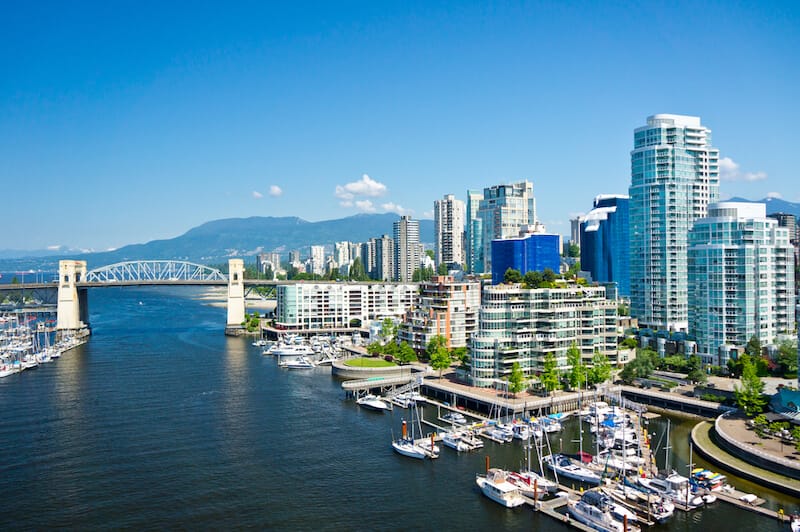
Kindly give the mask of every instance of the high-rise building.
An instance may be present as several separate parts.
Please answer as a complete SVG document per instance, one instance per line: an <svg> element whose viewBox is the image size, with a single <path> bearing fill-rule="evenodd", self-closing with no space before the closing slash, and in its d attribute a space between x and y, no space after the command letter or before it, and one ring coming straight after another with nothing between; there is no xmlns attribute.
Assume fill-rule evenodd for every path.
<svg viewBox="0 0 800 532"><path fill-rule="evenodd" d="M371 274L373 279L384 281L390 281L394 279L395 266L394 265L394 240L386 234L381 237L374 239L374 247L375 251L374 258L374 268Z"/></svg>
<svg viewBox="0 0 800 532"><path fill-rule="evenodd" d="M547 354L554 354L559 370L568 369L567 350L574 344L579 348L583 362L589 364L596 351L606 355L612 364L617 364L617 303L605 298L605 287L566 283L556 288L526 289L517 284L484 286L478 328L469 341L470 357L468 379L473 386L493 387L509 376L513 365L516 361L527 377L542 372Z"/></svg>
<svg viewBox="0 0 800 532"><path fill-rule="evenodd" d="M444 264L453 269L459 269L465 261L464 250L465 206L463 201L456 199L454 195L448 194L441 200L435 200L434 206L435 245L434 254L436 265Z"/></svg>
<svg viewBox="0 0 800 532"><path fill-rule="evenodd" d="M360 256L365 273L371 278L373 279L377 278L376 272L376 249L375 238L361 244Z"/></svg>
<svg viewBox="0 0 800 532"><path fill-rule="evenodd" d="M413 220L408 216L401 216L400 220L393 223L394 248L394 280L401 282L411 282L414 271L420 267L421 248L419 240L419 221Z"/></svg>
<svg viewBox="0 0 800 532"><path fill-rule="evenodd" d="M503 282L506 270L510 268L518 271L523 275L529 271L543 271L550 268L555 274L559 273L561 261L560 257L561 241L561 236L536 232L528 232L523 229L518 237L492 241L492 248L493 263L492 270L492 284L498 284Z"/></svg>
<svg viewBox="0 0 800 532"><path fill-rule="evenodd" d="M629 197L624 195L599 195L594 200L593 209L581 219L579 239L581 243L580 265L581 269L590 273L593 281L603 284L616 283L618 294L625 297L630 296L630 246L629 223Z"/></svg>
<svg viewBox="0 0 800 532"><path fill-rule="evenodd" d="M667 114L658 114L648 117L646 125L634 130L634 148L631 153L630 217L630 239L631 315L638 319L640 326L663 330L686 331L688 327L687 237L694 221L706 215L707 205L718 200L719 190L719 151L711 145L711 131L701 124L698 117Z"/></svg>
<svg viewBox="0 0 800 532"><path fill-rule="evenodd" d="M724 366L731 351L745 346L752 336L756 336L763 345L776 345L778 335L787 334L794 330L795 316L794 306L795 302L793 249L787 228L779 226L777 221L767 217L764 203L719 202L708 206L708 217L696 220L689 236L688 263L689 311L690 333L695 337L699 354L705 363Z"/></svg>
<svg viewBox="0 0 800 532"><path fill-rule="evenodd" d="M310 254L311 272L318 275L323 275L325 272L325 257L324 246L316 245L311 245L310 248Z"/></svg>
<svg viewBox="0 0 800 532"><path fill-rule="evenodd" d="M478 273L492 272L491 249L493 240L516 237L522 227L537 224L532 182L524 181L519 183L493 186L484 189L482 199L479 203L477 217L482 220L482 237L483 271Z"/></svg>
<svg viewBox="0 0 800 532"><path fill-rule="evenodd" d="M585 220L584 215L579 215L574 218L570 219L570 243L577 244L580 248L581 244L581 231L582 225Z"/></svg>
<svg viewBox="0 0 800 532"><path fill-rule="evenodd" d="M466 218L466 235L465 250L467 266L467 271L474 273L479 273L483 272L482 240L482 221L478 216L479 205L484 195L479 191L469 190L467 193Z"/></svg>

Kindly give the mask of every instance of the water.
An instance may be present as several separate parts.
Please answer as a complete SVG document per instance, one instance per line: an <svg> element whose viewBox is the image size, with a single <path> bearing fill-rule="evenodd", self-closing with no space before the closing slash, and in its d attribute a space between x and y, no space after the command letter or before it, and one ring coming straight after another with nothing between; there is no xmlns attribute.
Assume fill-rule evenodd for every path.
<svg viewBox="0 0 800 532"><path fill-rule="evenodd" d="M38 369L0 380L0 501L0 529L85 528L159 529L164 528L370 529L567 530L566 526L526 509L507 510L479 495L473 476L484 469L484 455L489 453L493 465L516 468L524 456L521 446L487 444L483 452L458 456L448 448L436 462L419 462L394 454L389 443L406 411L381 414L365 411L348 401L328 368L292 372L280 369L246 339L223 336L225 311L191 299L192 289L96 289L90 293L90 317L94 333L89 343ZM777 525L721 503L704 511L678 515L664 530L712 529L726 522L726 530L777 529ZM685 463L687 425L673 426L674 465ZM573 422L557 444L569 449L578 432ZM770 504L785 504L787 499L773 493ZM650 429L660 433L665 422L656 421Z"/></svg>

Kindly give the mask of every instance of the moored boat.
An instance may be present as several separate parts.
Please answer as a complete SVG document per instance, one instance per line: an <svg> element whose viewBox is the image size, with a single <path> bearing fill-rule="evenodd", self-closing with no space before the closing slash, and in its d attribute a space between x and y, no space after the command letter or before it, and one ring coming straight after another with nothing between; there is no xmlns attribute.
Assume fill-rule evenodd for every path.
<svg viewBox="0 0 800 532"><path fill-rule="evenodd" d="M506 472L497 468L492 468L487 471L486 475L476 475L476 483L486 497L508 508L513 508L523 505L525 501L518 487L512 483L508 481Z"/></svg>

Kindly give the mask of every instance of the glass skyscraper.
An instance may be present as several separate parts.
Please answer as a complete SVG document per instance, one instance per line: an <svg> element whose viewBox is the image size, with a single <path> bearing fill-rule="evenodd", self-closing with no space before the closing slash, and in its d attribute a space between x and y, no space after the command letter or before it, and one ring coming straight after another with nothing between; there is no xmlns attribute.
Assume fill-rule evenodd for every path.
<svg viewBox="0 0 800 532"><path fill-rule="evenodd" d="M493 240L516 237L523 226L536 226L535 200L533 193L533 185L529 180L513 184L499 185L484 189L482 198L479 203L477 217L481 219L483 272L492 272L492 262L491 257Z"/></svg>
<svg viewBox="0 0 800 532"><path fill-rule="evenodd" d="M529 271L537 271L541 272L548 268L558 275L560 268L560 261L561 235L539 234L534 233L520 236L516 238L511 238L492 241L492 255L493 259L492 274L492 284L498 284L503 282L506 270L510 268L518 271L523 275Z"/></svg>
<svg viewBox="0 0 800 532"><path fill-rule="evenodd" d="M649 116L646 125L634 130L634 148L631 154L630 221L630 240L631 316L638 318L641 326L665 330L686 331L688 327L688 295L687 244L688 234L695 220L705 216L708 204L719 200L719 151L711 145L711 131L700 123L700 117L665 114Z"/></svg>
<svg viewBox="0 0 800 532"><path fill-rule="evenodd" d="M689 236L688 264L690 333L695 336L699 354L706 363L724 366L731 352L737 348L743 348L752 336L758 337L762 345L775 345L778 335L787 334L794 330L795 316L794 301L795 297L793 247L790 242L789 231L775 220L766 217L766 206L762 203L719 202L708 206L708 216L697 220Z"/></svg>
<svg viewBox="0 0 800 532"><path fill-rule="evenodd" d="M590 273L593 281L603 284L616 282L618 295L630 297L630 247L629 224L629 197L624 195L598 195L594 201L594 208L587 214L581 217L579 238L581 249L581 269Z"/></svg>

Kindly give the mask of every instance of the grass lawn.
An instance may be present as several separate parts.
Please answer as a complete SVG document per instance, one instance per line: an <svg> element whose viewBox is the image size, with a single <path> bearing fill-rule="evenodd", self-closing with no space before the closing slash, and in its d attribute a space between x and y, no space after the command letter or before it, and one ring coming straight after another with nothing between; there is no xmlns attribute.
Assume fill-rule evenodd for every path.
<svg viewBox="0 0 800 532"><path fill-rule="evenodd" d="M373 368L390 367L398 365L393 362L389 362L381 358L367 358L361 357L348 360L344 362L345 365L353 367L368 367Z"/></svg>

